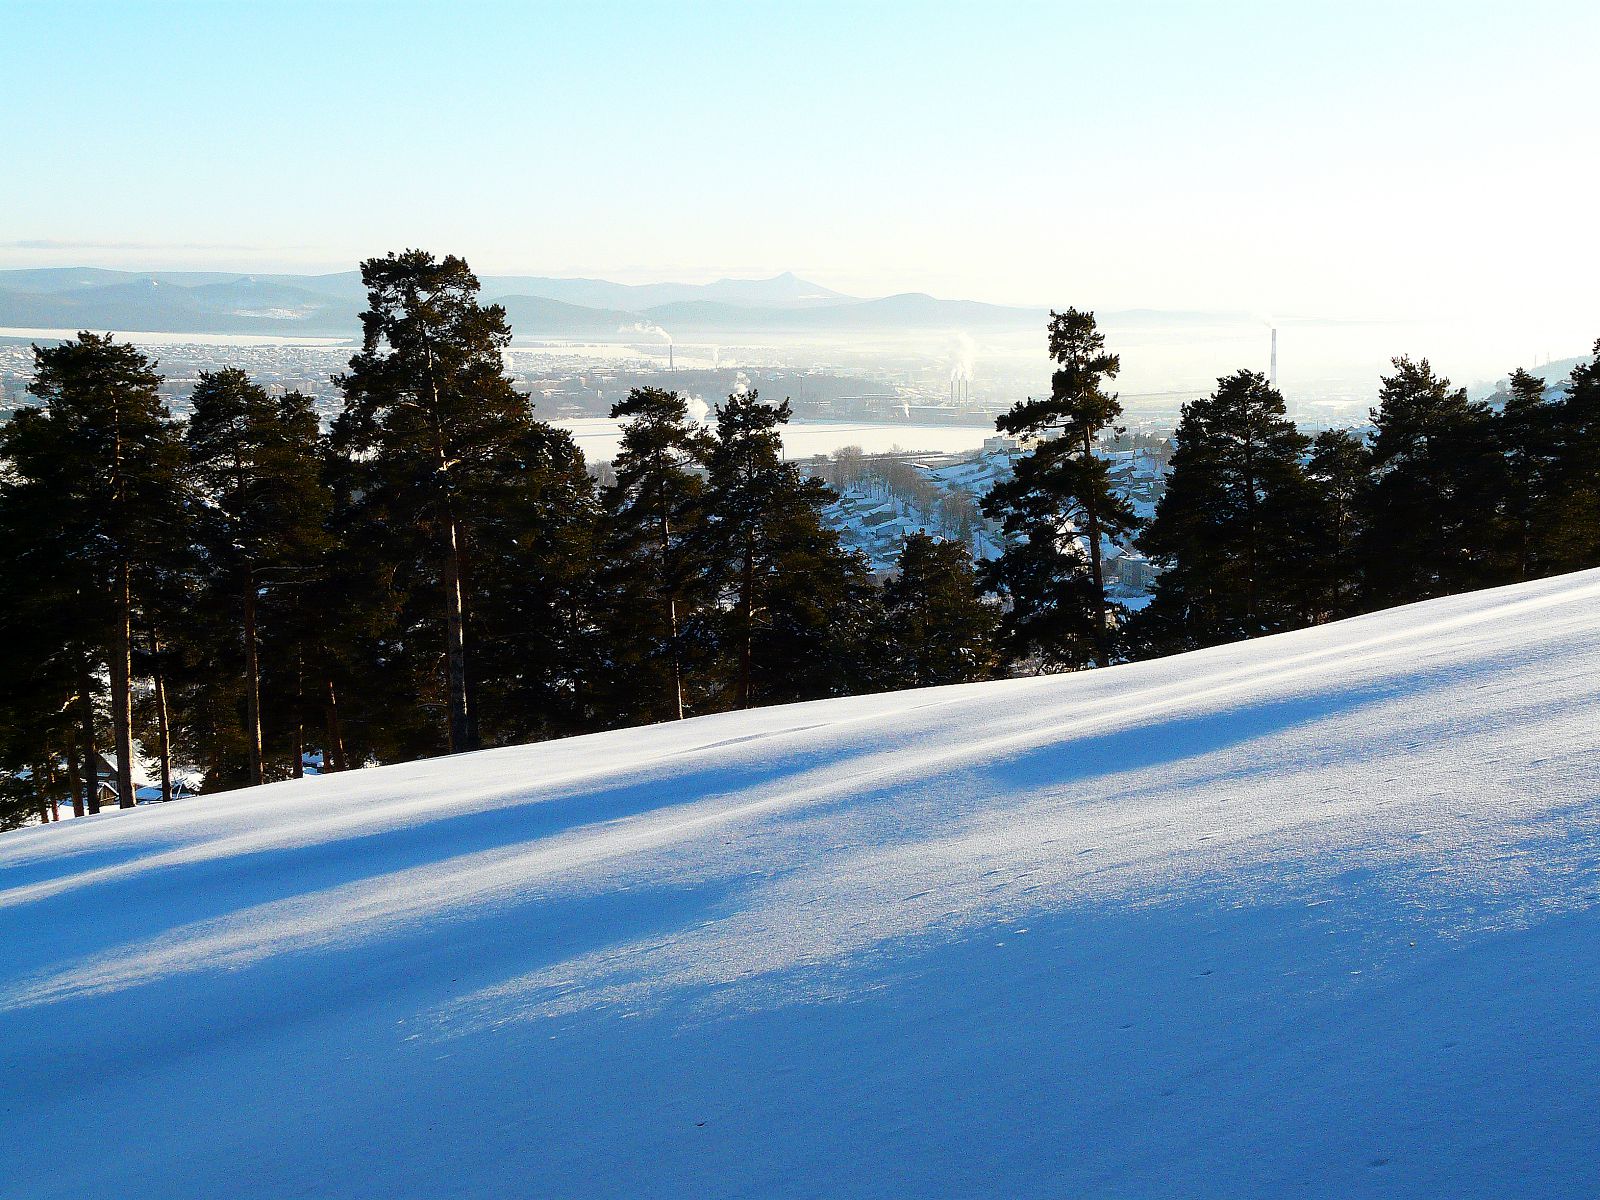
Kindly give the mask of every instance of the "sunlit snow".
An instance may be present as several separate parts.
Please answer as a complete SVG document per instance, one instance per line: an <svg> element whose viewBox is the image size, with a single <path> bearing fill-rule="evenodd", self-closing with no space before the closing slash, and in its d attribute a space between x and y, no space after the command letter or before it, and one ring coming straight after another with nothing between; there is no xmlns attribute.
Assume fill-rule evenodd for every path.
<svg viewBox="0 0 1600 1200"><path fill-rule="evenodd" d="M276 785L0 835L0 1196L85 1196L1588 1196L1600 1191L1600 922L1600 572L1587 572L1171 659L1088 673L789 706Z"/></svg>

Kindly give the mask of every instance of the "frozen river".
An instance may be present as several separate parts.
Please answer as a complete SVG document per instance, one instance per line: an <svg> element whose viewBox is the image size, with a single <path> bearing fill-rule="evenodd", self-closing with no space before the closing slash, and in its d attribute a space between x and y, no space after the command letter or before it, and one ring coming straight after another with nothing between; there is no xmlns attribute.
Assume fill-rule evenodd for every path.
<svg viewBox="0 0 1600 1200"><path fill-rule="evenodd" d="M803 458L836 451L853 445L873 454L896 450L958 453L980 449L984 439L995 435L991 426L942 424L795 421L783 429L783 441L788 457ZM620 439L620 422L607 418L585 418L553 422L572 433L589 462L607 461L615 457Z"/></svg>

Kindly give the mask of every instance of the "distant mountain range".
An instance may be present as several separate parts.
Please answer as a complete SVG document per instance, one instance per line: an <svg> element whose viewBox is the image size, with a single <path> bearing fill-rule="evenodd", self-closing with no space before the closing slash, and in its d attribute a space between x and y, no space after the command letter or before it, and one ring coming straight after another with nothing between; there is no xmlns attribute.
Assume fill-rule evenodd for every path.
<svg viewBox="0 0 1600 1200"><path fill-rule="evenodd" d="M669 283L630 285L601 280L518 276L481 276L484 297L505 306L512 328L518 335L627 340L664 330L674 338L773 334L1040 329L1045 310L939 299L915 292L869 300L845 295L786 273L767 279L726 279L704 285ZM92 268L49 268L0 271L0 328L110 330L120 332L354 336L365 297L357 272L315 275L172 272L136 273Z"/></svg>

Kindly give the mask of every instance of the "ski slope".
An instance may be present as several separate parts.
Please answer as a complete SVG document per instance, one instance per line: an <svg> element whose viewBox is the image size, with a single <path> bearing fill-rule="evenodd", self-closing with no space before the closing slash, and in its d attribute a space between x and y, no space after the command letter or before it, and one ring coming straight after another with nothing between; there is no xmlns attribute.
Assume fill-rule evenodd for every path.
<svg viewBox="0 0 1600 1200"><path fill-rule="evenodd" d="M0 1197L122 1197L1594 1197L1600 1182L1600 571L1434 602L1253 643L1103 671L791 706L281 784L0 836Z"/></svg>

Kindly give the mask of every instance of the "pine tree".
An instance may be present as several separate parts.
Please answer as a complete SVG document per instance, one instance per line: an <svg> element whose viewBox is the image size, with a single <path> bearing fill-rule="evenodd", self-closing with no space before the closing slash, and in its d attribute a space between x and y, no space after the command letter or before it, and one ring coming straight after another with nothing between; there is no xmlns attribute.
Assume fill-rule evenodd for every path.
<svg viewBox="0 0 1600 1200"><path fill-rule="evenodd" d="M1374 482L1369 494L1364 571L1372 602L1380 606L1402 604L1500 582L1506 577L1499 512L1505 469L1497 447L1492 413L1486 404L1469 401L1464 388L1452 388L1448 379L1436 375L1426 359L1394 358L1394 374L1382 378L1378 408L1372 412Z"/></svg>
<svg viewBox="0 0 1600 1200"><path fill-rule="evenodd" d="M444 626L444 703L449 751L473 750L479 743L470 625L474 541L507 479L520 475L519 452L534 423L527 397L515 391L503 372L503 353L511 339L503 308L479 303L479 283L464 260L410 250L363 262L361 269L370 307L362 314L364 345L339 381L347 405L335 424L335 443L360 469L359 520L388 522L400 543L414 529L427 560L407 563L421 587L431 580Z"/></svg>
<svg viewBox="0 0 1600 1200"><path fill-rule="evenodd" d="M620 450L612 465L616 482L605 493L606 527L604 555L608 577L608 647L619 686L613 689L613 716L628 720L682 719L691 705L686 680L688 650L685 635L692 616L707 602L698 538L704 503L704 475L715 443L708 432L689 420L686 397L659 389L642 387L612 407L611 416L624 422Z"/></svg>
<svg viewBox="0 0 1600 1200"><path fill-rule="evenodd" d="M95 621L93 629L84 629L85 613L74 604L75 590L58 537L49 497L28 481L11 481L0 474L0 560L8 565L0 574L0 779L8 780L9 810L5 797L0 794L0 829L34 818L49 804L44 766L71 765L82 710L78 703L78 654L84 641L104 628L103 621ZM86 800L74 782L68 797L74 815L85 815ZM87 800L98 811L98 799L90 796Z"/></svg>
<svg viewBox="0 0 1600 1200"><path fill-rule="evenodd" d="M1563 399L1549 409L1550 447L1544 498L1538 516L1538 556L1547 574L1600 566L1600 340L1596 340L1593 361L1575 366L1567 382Z"/></svg>
<svg viewBox="0 0 1600 1200"><path fill-rule="evenodd" d="M1371 483L1371 451L1362 438L1350 430L1324 430L1314 438L1306 472L1313 492L1314 515L1305 543L1309 552L1308 579L1316 619L1341 619L1358 613L1365 588L1362 576L1363 517L1368 507L1367 493Z"/></svg>
<svg viewBox="0 0 1600 1200"><path fill-rule="evenodd" d="M865 562L841 549L837 534L824 525L820 512L834 494L819 480L802 475L794 465L783 461L780 428L790 417L789 404L769 405L753 391L732 394L718 409L716 440L710 456L702 543L710 582L716 590L720 605L714 635L731 667L731 703L737 707L846 694L860 685L867 640L873 624L873 591Z"/></svg>
<svg viewBox="0 0 1600 1200"><path fill-rule="evenodd" d="M441 586L436 568L438 537L434 530L401 522L399 511L371 481L371 461L352 458L340 439L340 422L335 421L325 472L334 499L328 524L335 547L312 587L312 608L324 614L319 660L324 717L330 750L346 765L403 761L438 753L449 745L437 719L447 708L444 689Z"/></svg>
<svg viewBox="0 0 1600 1200"><path fill-rule="evenodd" d="M601 511L594 482L571 435L531 420L509 449L515 469L501 476L498 487L484 492L480 518L474 523L472 573L473 619L478 635L473 671L486 744L504 744L575 733L591 727L600 667L601 607L594 563L599 552Z"/></svg>
<svg viewBox="0 0 1600 1200"><path fill-rule="evenodd" d="M25 408L0 440L0 561L8 565L0 574L0 770L11 777L19 821L37 812L40 762L55 756L57 746L70 767L86 728L92 744L94 725L83 726L86 709L93 712L94 694L79 695L92 672L84 666L88 654L99 654L110 620L98 591L86 594L82 555L88 515L79 505L63 505L56 489L72 485L57 469L68 465L35 447L34 464L27 475L16 471L8 446L13 438L22 443L41 441L54 432L44 425L29 426L43 415ZM86 795L75 785L71 791L74 815L100 811L98 794L91 789Z"/></svg>
<svg viewBox="0 0 1600 1200"><path fill-rule="evenodd" d="M222 609L237 613L236 642L243 649L244 741L251 784L265 782L262 703L262 597L288 596L273 607L293 612L295 590L305 584L322 554L329 498L321 477L318 421L310 400L296 392L274 398L237 368L201 374L192 398L193 412L185 435L195 480L207 501L207 557L212 583ZM304 651L293 636L284 653L298 658ZM295 622L286 619L284 633L295 633Z"/></svg>
<svg viewBox="0 0 1600 1200"><path fill-rule="evenodd" d="M970 554L961 542L940 541L921 532L905 537L894 576L884 584L882 649L886 662L884 685L893 689L969 682L993 677L999 663L995 647L998 619L996 607L983 596Z"/></svg>
<svg viewBox="0 0 1600 1200"><path fill-rule="evenodd" d="M1550 467L1555 451L1554 408L1544 400L1545 381L1518 367L1510 376L1508 397L1495 422L1499 449L1506 465L1502 524L1507 540L1506 554L1513 580L1521 582L1540 574L1540 510L1544 505Z"/></svg>
<svg viewBox="0 0 1600 1200"><path fill-rule="evenodd" d="M53 347L35 347L35 378L29 389L45 406L19 413L5 428L0 453L10 479L48 499L62 537L60 566L75 579L74 609L81 617L80 675L85 703L92 706L91 661L105 662L110 680L111 731L120 806L132 807L133 715L132 666L135 622L146 585L145 573L160 559L162 547L182 537L179 480L184 447L157 390L160 381L150 360L133 346L115 342L110 335L84 334ZM63 585L60 601L69 602Z"/></svg>
<svg viewBox="0 0 1600 1200"><path fill-rule="evenodd" d="M1311 498L1302 460L1310 443L1287 418L1283 398L1260 373L1243 370L1220 379L1213 394L1183 406L1166 490L1139 544L1160 568L1151 604L1141 622L1166 649L1185 649L1255 636L1305 624L1306 525Z"/></svg>
<svg viewBox="0 0 1600 1200"><path fill-rule="evenodd" d="M1047 346L1056 365L1049 399L1026 399L996 421L999 431L1037 441L1016 463L1012 477L997 484L981 503L985 515L1001 520L1009 544L986 573L986 583L1011 602L1002 627L1014 658L1038 657L1051 666L1108 665L1112 657L1113 613L1106 595L1101 540L1131 533L1137 522L1129 503L1112 490L1108 462L1094 453L1098 438L1113 429L1122 408L1104 384L1120 371L1120 358L1106 352L1092 312L1051 313Z"/></svg>
<svg viewBox="0 0 1600 1200"><path fill-rule="evenodd" d="M333 426L334 533L341 547L328 584L349 613L340 620L344 644L328 657L341 677L341 705L327 704L331 740L347 740L351 758L384 760L576 731L590 723L598 664L598 607L593 568L599 515L593 483L571 436L535 419L531 403L503 373L510 333L502 308L479 304L477 280L463 261L410 251L363 264L369 297L364 346L340 381L347 405ZM446 713L442 742L431 713Z"/></svg>

